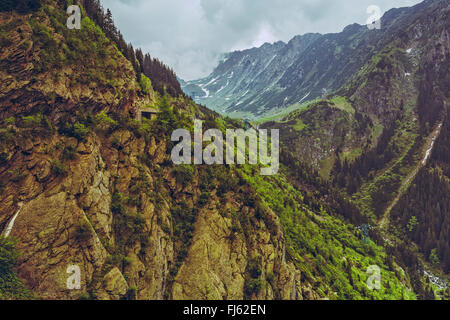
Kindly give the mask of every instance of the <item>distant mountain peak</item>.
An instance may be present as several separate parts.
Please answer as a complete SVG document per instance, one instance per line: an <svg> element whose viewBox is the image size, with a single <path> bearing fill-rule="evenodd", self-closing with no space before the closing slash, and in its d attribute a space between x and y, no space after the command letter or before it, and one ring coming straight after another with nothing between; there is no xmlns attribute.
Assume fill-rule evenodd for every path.
<svg viewBox="0 0 450 320"><path fill-rule="evenodd" d="M237 117L246 116L260 118L277 113L292 105L321 97L324 91L331 92L337 90L345 84L377 53L394 39L400 37L405 27L416 22L416 13L444 3L439 1L426 1L413 7L391 9L382 16L382 30L369 30L366 26L355 23L345 27L342 32L328 34L310 33L295 36L287 43L279 41L272 44L266 43L259 47L230 53L226 55L227 59L221 61L210 75L202 79L188 81L182 86L185 93L192 96L195 101L221 113Z"/></svg>

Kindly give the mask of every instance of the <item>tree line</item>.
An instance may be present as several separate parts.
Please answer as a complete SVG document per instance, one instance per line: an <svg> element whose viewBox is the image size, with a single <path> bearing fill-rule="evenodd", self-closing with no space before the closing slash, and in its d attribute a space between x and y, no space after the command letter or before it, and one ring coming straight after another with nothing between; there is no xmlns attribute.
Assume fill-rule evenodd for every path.
<svg viewBox="0 0 450 320"><path fill-rule="evenodd" d="M421 169L408 191L400 200L396 206L392 209L392 216L398 224L402 226L408 237L418 244L421 249L430 262L436 264L440 264L446 273L450 273L450 160L450 118L448 115L442 127L440 136L437 140L428 165Z"/></svg>
<svg viewBox="0 0 450 320"><path fill-rule="evenodd" d="M303 201L307 206L316 211L324 209L334 213L342 217L354 225L360 225L368 222L367 218L362 215L360 211L350 200L345 198L332 183L326 180L322 180L316 170L306 164L301 162L286 148L281 148L280 161L289 171L290 182L298 188L304 191L304 197Z"/></svg>
<svg viewBox="0 0 450 320"><path fill-rule="evenodd" d="M347 159L341 160L340 153L341 153L340 149L335 150L337 159L332 170L333 183L338 186L347 190L349 194L353 194L359 190L364 180L372 180L376 172L385 167L394 157L397 150L394 144L390 144L390 142L395 133L395 124L392 124L384 129L375 148L370 148L370 146L366 145L362 154L350 163Z"/></svg>
<svg viewBox="0 0 450 320"><path fill-rule="evenodd" d="M136 73L138 82L141 83L142 74L151 80L153 88L162 95L166 93L172 96L185 95L182 90L174 71L156 58L151 58L150 53L143 54L141 49L134 49L131 43L127 43L122 34L115 25L110 8L105 11L99 0L81 0L80 2L83 6L89 18L95 22L102 30L105 34L116 46L125 57L131 62ZM16 11L23 14L38 10L44 1L40 0L0 0L0 12ZM63 0L59 0L60 5L67 7L70 1Z"/></svg>
<svg viewBox="0 0 450 320"><path fill-rule="evenodd" d="M83 5L89 18L95 22L102 30L105 34L117 47L121 52L132 64L137 76L138 80L141 84L141 78L143 74L151 80L153 88L162 95L166 93L172 96L184 95L174 71L156 58L151 58L149 53L144 54L140 48L135 50L131 43L127 43L121 33L115 25L110 8L105 11L99 0L83 0Z"/></svg>

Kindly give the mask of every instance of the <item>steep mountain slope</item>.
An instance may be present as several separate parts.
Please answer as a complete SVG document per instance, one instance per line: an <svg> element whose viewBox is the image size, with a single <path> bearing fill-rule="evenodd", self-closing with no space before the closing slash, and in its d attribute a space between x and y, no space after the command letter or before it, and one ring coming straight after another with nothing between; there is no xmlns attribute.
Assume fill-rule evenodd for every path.
<svg viewBox="0 0 450 320"><path fill-rule="evenodd" d="M266 44L258 48L235 52L225 55L224 59L217 67L210 76L204 79L189 81L183 85L183 89L188 95L192 95L197 102L204 104L214 110L221 112L243 111L252 110L248 104L252 99L257 98L251 106L256 110L255 106L257 101L266 101L260 107L268 105L267 96L278 89L276 85L283 75L285 69L300 57L305 51L319 36L318 34L310 34L303 36L299 36L293 39L287 44L280 42L273 44Z"/></svg>
<svg viewBox="0 0 450 320"><path fill-rule="evenodd" d="M365 238L357 228L341 216L344 209L336 209L329 201L318 202L311 198L308 191L293 186L288 168L283 167L279 175L268 177L259 176L259 166L176 166L170 161L171 133L178 128L193 129L193 117L205 119L205 127L224 129L240 127L239 122L224 119L182 96L162 96L149 85L142 89L132 64L88 17L83 18L81 31L64 28L66 1L41 1L40 10L26 13L0 13L1 48L0 133L0 229L5 238L0 240L0 258L8 263L0 275L0 296L8 298L19 298L31 295L45 299L379 299L414 299L412 275L396 263L396 256L387 253L385 248ZM370 291L367 286L367 267L377 264L383 277L381 290ZM159 109L158 117L137 122L128 111L148 106ZM74 265L81 269L81 290L71 290L67 288L68 268ZM14 250L10 240L15 241L20 257Z"/></svg>
<svg viewBox="0 0 450 320"><path fill-rule="evenodd" d="M404 232L406 236L418 244L425 257L430 261L434 268L442 268L446 274L450 273L450 249L449 245L450 241L450 235L449 231L450 221L450 212L449 214L450 203L449 190L450 174L449 170L450 158L450 153L448 149L450 144L449 137L449 116L447 115L441 129L439 138L434 141L434 148L426 150L428 157L426 162L411 182L408 189L401 196L391 211L392 223L390 227L399 226Z"/></svg>
<svg viewBox="0 0 450 320"><path fill-rule="evenodd" d="M446 126L450 94L449 61L450 48L449 19L450 7L448 1L434 1L420 4L421 11L415 11L409 19L412 23L403 27L382 50L375 55L346 85L324 99L310 103L304 108L284 116L278 121L271 121L263 124L263 128L279 128L285 151L283 160L293 171L302 163L311 164L328 183L340 189L343 196L349 198L382 236L377 242L401 257L402 265L421 278L425 268L432 268L437 274L448 273L448 256L445 252L448 242L448 214L445 208L448 202L447 165L449 157L448 148L444 147L447 135ZM430 154L439 154L440 161L430 161ZM430 292L420 292L424 296L430 297ZM439 290L449 287L440 285ZM392 219L388 218L392 209ZM422 262L429 264L424 268Z"/></svg>
<svg viewBox="0 0 450 320"><path fill-rule="evenodd" d="M397 131L406 131L403 138L397 137L403 145L395 145L396 152L401 153L400 148L407 148L414 140L415 136L427 136L435 126L445 111L448 92L448 61L449 45L448 20L448 1L435 1L425 8L422 15L414 16L413 23L402 29L401 34L392 37L392 41L371 58L346 85L324 99L309 103L306 107L293 112L281 118L278 122L272 121L266 122L262 127L275 127L281 130L280 138L295 149L294 153L297 158L313 165L318 169L331 169L329 161L333 162L336 154L342 155L351 161L363 152L381 145L380 154ZM389 162L391 158L384 161Z"/></svg>
<svg viewBox="0 0 450 320"><path fill-rule="evenodd" d="M194 115L202 115L189 100L166 97L162 98L150 88L147 95L141 91L131 65L88 18L84 16L81 31L66 29L62 24L65 20L65 8L48 1L37 12L25 15L14 13L0 13L2 30L8 43L2 48L1 133L1 191L0 224L5 236L17 239L16 247L21 253L16 263L16 272L35 296L46 299L79 298L117 299L126 297L144 299L183 298L243 298L247 274L247 263L252 256L262 256L261 267L265 266L284 280L276 287L284 292L283 298L296 297L293 267L283 260L283 236L275 221L271 233L260 218L245 228L254 238L246 239L238 231L231 243L222 243L222 237L204 242L203 238L193 241L200 246L208 246L222 253L229 252L228 259L207 264L192 262L194 267L207 266L198 283L199 289L187 291L186 282L195 275L177 276L178 270L190 262L184 263L192 238L200 234L203 224L209 228L204 236L213 237L217 232L230 233L231 226L220 221L233 221L225 211L221 217L216 206L220 203L237 212L242 211L248 188L242 187L242 195L228 194L228 203L219 201L213 193L200 207L199 170L189 167L175 167L169 163L168 135L176 128L186 126ZM130 118L127 111L148 104L161 108L158 119L141 124ZM67 290L67 268L71 265L79 266L82 273L82 290ZM233 181L232 172L217 169L208 175L207 182L217 181L217 186ZM3 283L2 294L8 296L10 282ZM252 218L255 209L247 207L247 218ZM265 217L266 221L276 220L269 212ZM260 293L260 297L273 297L269 293ZM208 293L203 292L208 288L216 288ZM226 185L220 192L228 192ZM6 244L1 250L9 250Z"/></svg>
<svg viewBox="0 0 450 320"><path fill-rule="evenodd" d="M224 114L228 114L234 117L245 116L251 119L269 116L280 112L288 106L321 97L327 93L337 90L343 85L357 72L378 52L394 39L402 39L404 28L414 24L418 17L431 11L435 1L426 1L410 8L393 9L385 13L381 20L382 29L378 30L370 30L365 26L354 24L347 27L340 33L322 35L318 34L309 34L297 36L287 43L278 42L273 44L265 44L261 47L227 54L214 71L207 78L186 82L184 86L185 93L192 95L196 101Z"/></svg>

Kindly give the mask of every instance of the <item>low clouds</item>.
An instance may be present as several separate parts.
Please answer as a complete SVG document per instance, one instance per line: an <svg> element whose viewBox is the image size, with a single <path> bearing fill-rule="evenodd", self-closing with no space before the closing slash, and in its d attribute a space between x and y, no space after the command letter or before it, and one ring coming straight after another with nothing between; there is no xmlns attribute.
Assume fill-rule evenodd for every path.
<svg viewBox="0 0 450 320"><path fill-rule="evenodd" d="M394 7L410 6L420 2L419 0L345 0L341 1L331 0L102 0L103 7L111 9L115 22L127 41L160 59L173 68L180 77L186 80L196 79L208 75L216 65L221 53L263 45L263 42L288 41L295 35L311 32L327 33L332 32L340 32L346 25L356 22L364 25L368 17L366 10L369 5L377 5L384 11Z"/></svg>

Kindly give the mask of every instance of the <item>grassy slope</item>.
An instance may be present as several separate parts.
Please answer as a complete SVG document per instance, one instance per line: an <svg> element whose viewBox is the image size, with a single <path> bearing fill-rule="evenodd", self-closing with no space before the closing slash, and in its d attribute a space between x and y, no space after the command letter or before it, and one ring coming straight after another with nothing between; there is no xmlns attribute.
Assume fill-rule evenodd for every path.
<svg viewBox="0 0 450 320"><path fill-rule="evenodd" d="M345 223L339 218L334 216L328 212L314 212L302 204L303 195L289 184L283 174L270 177L263 177L255 174L251 167L244 167L242 171L245 178L255 189L266 205L272 209L280 218L286 239L287 255L302 273L302 280L314 284L314 288L323 297L334 299L414 299L416 295L405 286L408 281L401 269L394 265L388 266L386 260L386 254L383 248L376 245L371 241L367 242L361 239L361 235L354 226ZM372 291L367 288L366 283L368 276L366 272L369 265L376 265L381 268L382 280L382 289Z"/></svg>

